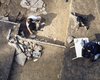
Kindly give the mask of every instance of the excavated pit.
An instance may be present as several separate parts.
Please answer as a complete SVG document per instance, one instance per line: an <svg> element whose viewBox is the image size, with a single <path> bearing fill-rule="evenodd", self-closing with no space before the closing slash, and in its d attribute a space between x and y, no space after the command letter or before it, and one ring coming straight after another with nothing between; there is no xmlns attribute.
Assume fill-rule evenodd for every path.
<svg viewBox="0 0 100 80"><path fill-rule="evenodd" d="M99 27L100 21L99 23L100 17L100 8L99 4L100 4L99 0L83 0L70 0L69 2L65 2L65 0L53 0L47 1L49 0L42 0L44 1L46 5L47 15L42 15L46 20L46 24L47 24L43 29L43 31L39 31L38 33L39 39L44 39L41 41L45 42L45 40L48 40L49 44L43 44L44 48L44 52L42 57L36 62L35 63L32 61L27 62L24 67L22 67L16 64L16 62L14 62L11 69L11 73L9 79L10 80L52 80L59 80L57 79L64 80L98 80L100 79L99 74L100 73L99 68L99 59L98 61L93 63L89 61L86 59L82 59L72 60L73 57L75 57L75 50L74 48L70 49L70 45L66 44L66 41L67 37L70 35L78 38L79 37L87 37L91 40L100 40L100 31ZM85 30L84 28L80 28L77 32L74 26L73 18L72 20L70 12L76 12L80 14L85 15L91 14L94 16L93 20L90 20L89 30ZM0 16L8 15L8 12L10 16L17 16L20 11L24 16L27 12L27 10L22 8L19 4L20 2L20 0L16 0L18 1L11 0L11 2L6 8L4 3L2 3L0 8L1 12L0 11ZM5 30L3 32L1 31L4 35L2 36L6 37L6 34L4 34L7 30L6 27L1 27L1 30ZM9 70L9 69L5 67L5 69L3 67L0 69L6 71L4 70ZM2 55L0 59L2 62L0 63L5 63L7 61L2 61ZM2 24L4 25L0 25L0 26L4 26L7 24ZM5 76L3 80L7 80ZM62 47L65 45L65 43L67 47ZM56 42L52 40L57 40L57 42ZM5 40L5 38L2 40L1 41ZM0 75L1 76L2 76L2 72ZM10 1L10 0L6 0L9 1ZM6 43L8 42L3 42ZM51 44L52 42L52 46Z"/></svg>

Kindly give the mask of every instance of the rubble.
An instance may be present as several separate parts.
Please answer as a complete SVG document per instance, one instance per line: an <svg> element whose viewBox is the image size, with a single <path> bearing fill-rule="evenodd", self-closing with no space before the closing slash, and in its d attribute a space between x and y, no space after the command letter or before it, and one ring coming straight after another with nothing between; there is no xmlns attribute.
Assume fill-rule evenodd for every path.
<svg viewBox="0 0 100 80"><path fill-rule="evenodd" d="M21 37L18 35L17 36L15 32L15 35L13 32L15 31L13 31L10 29L7 37L8 43L8 44L16 49L16 57L15 58L17 59L15 59L18 64L22 66L24 65L26 60L34 59L32 60L35 62L42 56L42 52L43 48L42 46L34 42L30 39L26 39ZM15 26L14 29L16 28Z"/></svg>
<svg viewBox="0 0 100 80"><path fill-rule="evenodd" d="M70 45L71 42L73 42L74 38L73 36L68 36L67 41Z"/></svg>
<svg viewBox="0 0 100 80"><path fill-rule="evenodd" d="M32 12L37 13L35 12L47 13L45 9L45 3L41 0L22 0L20 4L23 8L25 8L29 10L29 12Z"/></svg>
<svg viewBox="0 0 100 80"><path fill-rule="evenodd" d="M22 66L24 66L26 59L26 58L25 54L21 53L15 56L17 57L15 58L16 62Z"/></svg>
<svg viewBox="0 0 100 80"><path fill-rule="evenodd" d="M8 17L0 16L0 20L8 21Z"/></svg>

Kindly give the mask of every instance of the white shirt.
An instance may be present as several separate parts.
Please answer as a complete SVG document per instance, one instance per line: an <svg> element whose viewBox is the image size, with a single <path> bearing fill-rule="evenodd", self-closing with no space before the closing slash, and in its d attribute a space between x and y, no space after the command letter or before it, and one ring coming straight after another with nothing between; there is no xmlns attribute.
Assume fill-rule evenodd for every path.
<svg viewBox="0 0 100 80"><path fill-rule="evenodd" d="M31 18L33 21L36 20L41 20L41 16L36 16L32 15L27 18L27 19Z"/></svg>
<svg viewBox="0 0 100 80"><path fill-rule="evenodd" d="M26 18L28 19L32 19L33 21L33 22L37 20L41 20L41 16L36 16L32 15ZM29 23L27 21L26 24L27 28L29 25Z"/></svg>

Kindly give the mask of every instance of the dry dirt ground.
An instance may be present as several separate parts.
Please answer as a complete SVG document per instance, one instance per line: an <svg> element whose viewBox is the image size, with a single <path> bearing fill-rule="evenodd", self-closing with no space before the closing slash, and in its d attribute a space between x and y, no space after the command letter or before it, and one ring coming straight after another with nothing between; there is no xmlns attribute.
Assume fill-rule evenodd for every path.
<svg viewBox="0 0 100 80"><path fill-rule="evenodd" d="M45 45L43 45L44 49L42 57L36 62L30 61L26 62L25 66L22 67L17 65L18 64L14 63L11 75L10 80L58 80L61 76L61 72L63 60L64 50L64 48L60 48L55 46Z"/></svg>
<svg viewBox="0 0 100 80"><path fill-rule="evenodd" d="M47 5L46 8L48 14L45 16L47 26L44 27L43 31L41 31L37 34L51 39L62 41L60 42L66 42L67 34L67 30L69 17L70 7L70 2L66 3L68 2L65 2L65 0L44 0L44 1L46 4Z"/></svg>
<svg viewBox="0 0 100 80"><path fill-rule="evenodd" d="M62 77L62 80L100 80L100 75L99 77L100 71L100 60L99 60L95 62L91 62L87 59L82 58L80 59L73 60L71 59L75 57L75 50L76 49L72 48L73 49L67 48L65 52L64 65ZM74 20L70 19L70 24L68 29L69 35L71 35L77 38L82 37L88 37L90 40L95 41L93 40L100 41L100 0L73 0L72 7L72 11L85 15L91 14L95 17L94 18L90 18L89 20L90 24L89 30L85 30L84 28L79 28L78 32L73 25L73 21Z"/></svg>
<svg viewBox="0 0 100 80"><path fill-rule="evenodd" d="M56 39L63 42L66 42L67 35L71 35L75 37L87 37L91 40L100 40L100 31L99 27L100 21L100 1L98 0L71 0L69 1L73 1L72 4L64 2L64 0L44 0L47 6L46 7L48 13L45 17L47 21L47 24L43 30L38 33L38 35L51 38L54 39ZM73 61L72 58L75 57L75 50L74 48L70 49L68 45L67 49L66 49L48 45L43 45L44 47L44 53L40 59L40 60L35 63L32 61L27 62L24 67L19 67L15 62L12 69L11 75L9 80L59 80L57 79L66 80L99 80L100 78L99 73L100 75L100 68L99 59L98 61L93 63L86 59L78 59ZM73 25L73 21L70 17L70 25L69 22L69 14L70 10L77 12L84 15L92 14L94 17L94 19L89 21L90 22L90 26L89 30L86 31L84 28L80 28L77 32ZM13 15L16 14L17 16L17 11L20 11L24 13L27 11L24 9L23 9L19 6L20 0L11 0L11 2L8 6L11 8L15 5L18 5L13 8L17 10L13 13L13 9L10 13ZM7 11L9 12L9 9L5 9L4 12ZM0 13L1 15L2 11L2 9ZM12 3L14 3L14 5L13 5ZM69 27L68 25L69 23Z"/></svg>
<svg viewBox="0 0 100 80"><path fill-rule="evenodd" d="M56 80L60 79L61 75L61 71L63 64L62 65L63 61L64 53L65 48L61 48L54 46L47 45L43 45L44 47L44 52L41 58L40 59L40 60L35 63L32 61L27 62L25 65L25 66L22 67L18 66L15 62L12 69L11 75L9 79L12 80ZM67 4L64 0L44 0L45 4L46 2L46 7L48 14L44 16L43 16L46 20L46 25L43 29L43 31L38 32L38 35L41 36L49 38L58 40L64 43L65 43L67 35L67 28L68 20L70 8L69 9L70 5L69 1Z"/></svg>
<svg viewBox="0 0 100 80"><path fill-rule="evenodd" d="M90 27L89 26L89 30L85 30L84 28L80 28L78 31L74 28L77 28L73 26L73 21L71 18L70 23L68 30L68 34L69 34L75 37L87 37L92 40L96 39L97 37L98 35L99 37L100 28L99 30L100 18L100 1L98 0L91 0L93 1L87 0L89 1L85 0L84 1L80 0L75 0L74 2L73 0L72 7L72 12L76 12L82 14L83 15L87 15L88 16L90 14L93 16L89 17L89 18L88 22L90 23L88 23Z"/></svg>
<svg viewBox="0 0 100 80"><path fill-rule="evenodd" d="M46 22L46 25L43 29L43 31L39 31L37 35L48 38L53 40L57 40L62 42L64 43L66 42L67 32L69 18L70 6L70 0L69 2L65 2L65 0L42 0L45 2L46 6L47 15L41 15L45 18ZM18 1L14 0L6 0L8 1L4 0L1 0L0 7L0 11L1 9L0 14L2 16L10 16L11 21L12 20L17 16L20 11L21 15L27 16L28 15L27 13L28 9L27 11L26 9L21 7L20 5L20 1L22 0L16 0Z"/></svg>

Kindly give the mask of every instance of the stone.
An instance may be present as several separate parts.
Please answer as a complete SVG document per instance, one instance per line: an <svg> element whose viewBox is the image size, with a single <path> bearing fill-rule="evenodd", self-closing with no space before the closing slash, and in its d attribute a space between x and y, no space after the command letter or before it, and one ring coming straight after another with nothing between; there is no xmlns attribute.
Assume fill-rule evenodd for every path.
<svg viewBox="0 0 100 80"><path fill-rule="evenodd" d="M30 8L30 4L29 6L27 0L22 0L20 4L23 8L25 8L29 9Z"/></svg>
<svg viewBox="0 0 100 80"><path fill-rule="evenodd" d="M71 42L73 42L74 37L72 36L68 36L67 41L70 45Z"/></svg>
<svg viewBox="0 0 100 80"><path fill-rule="evenodd" d="M32 4L34 8L35 7L38 8L42 8L42 7L44 4L45 3L41 0L36 0L38 1ZM33 0L33 1L34 1L35 0Z"/></svg>
<svg viewBox="0 0 100 80"><path fill-rule="evenodd" d="M34 50L37 51L41 51L42 50L42 46L41 46L37 44L34 46Z"/></svg>
<svg viewBox="0 0 100 80"><path fill-rule="evenodd" d="M45 7L45 3L41 0L22 0L20 3L20 5L24 8L28 9L30 13L31 12L38 13L38 12L45 13L46 15Z"/></svg>
<svg viewBox="0 0 100 80"><path fill-rule="evenodd" d="M9 29L8 32L6 39L9 40L10 40L11 36L11 29Z"/></svg>
<svg viewBox="0 0 100 80"><path fill-rule="evenodd" d="M42 8L42 7L44 4L45 3L41 0L22 0L20 4L21 6L28 9L32 7L37 8Z"/></svg>
<svg viewBox="0 0 100 80"><path fill-rule="evenodd" d="M32 7L31 6L30 11L32 11L36 12L37 10L37 8Z"/></svg>
<svg viewBox="0 0 100 80"><path fill-rule="evenodd" d="M32 55L34 59L35 58L40 58L42 54L41 52L37 51L33 51Z"/></svg>
<svg viewBox="0 0 100 80"><path fill-rule="evenodd" d="M26 59L26 57L24 53L21 53L15 56L17 57L15 59L18 64L22 66L24 66Z"/></svg>
<svg viewBox="0 0 100 80"><path fill-rule="evenodd" d="M0 20L7 21L8 21L8 17L0 16Z"/></svg>
<svg viewBox="0 0 100 80"><path fill-rule="evenodd" d="M38 59L33 59L34 62L38 61Z"/></svg>

